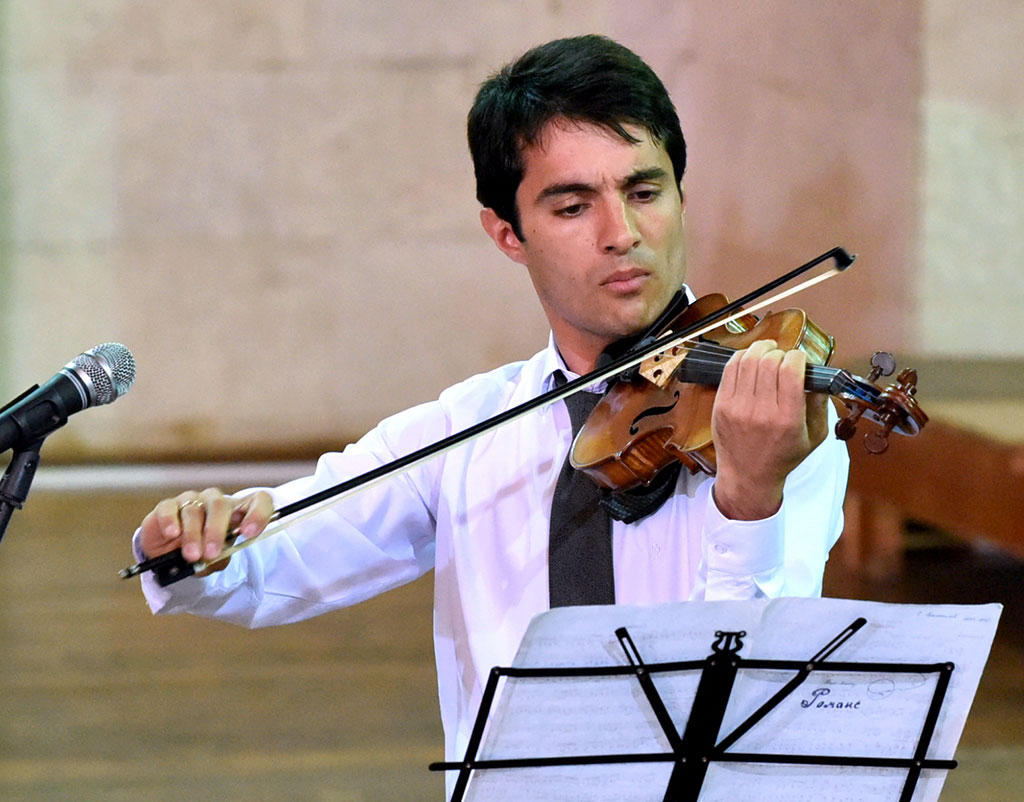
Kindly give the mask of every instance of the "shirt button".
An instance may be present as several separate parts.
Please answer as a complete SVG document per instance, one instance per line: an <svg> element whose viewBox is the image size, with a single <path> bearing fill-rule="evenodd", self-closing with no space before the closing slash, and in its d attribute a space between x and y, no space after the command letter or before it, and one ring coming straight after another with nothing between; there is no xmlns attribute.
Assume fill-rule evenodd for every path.
<svg viewBox="0 0 1024 802"><path fill-rule="evenodd" d="M728 551L728 547L724 545L719 543L714 545L714 551L719 554L726 554Z"/></svg>

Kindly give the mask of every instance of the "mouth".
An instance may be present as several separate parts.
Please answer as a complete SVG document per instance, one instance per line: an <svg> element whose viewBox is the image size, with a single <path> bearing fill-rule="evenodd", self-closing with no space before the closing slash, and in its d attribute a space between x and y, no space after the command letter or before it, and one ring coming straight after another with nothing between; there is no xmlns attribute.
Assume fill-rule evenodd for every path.
<svg viewBox="0 0 1024 802"><path fill-rule="evenodd" d="M601 286L619 294L630 294L638 291L650 276L650 272L640 268L618 270L607 277L601 282Z"/></svg>

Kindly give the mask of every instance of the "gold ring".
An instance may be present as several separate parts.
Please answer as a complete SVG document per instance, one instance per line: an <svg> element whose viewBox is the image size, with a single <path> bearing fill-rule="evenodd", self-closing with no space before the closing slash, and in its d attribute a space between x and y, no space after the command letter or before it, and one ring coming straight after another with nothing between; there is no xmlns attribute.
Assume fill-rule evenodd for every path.
<svg viewBox="0 0 1024 802"><path fill-rule="evenodd" d="M205 505L201 499L191 499L186 501L180 505L179 510L182 510L190 506L196 506L202 509Z"/></svg>

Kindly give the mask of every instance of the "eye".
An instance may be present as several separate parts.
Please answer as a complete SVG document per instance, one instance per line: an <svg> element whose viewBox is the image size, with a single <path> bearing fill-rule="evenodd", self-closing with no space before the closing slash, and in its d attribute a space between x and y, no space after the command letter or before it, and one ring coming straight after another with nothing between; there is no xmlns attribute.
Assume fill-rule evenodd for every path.
<svg viewBox="0 0 1024 802"><path fill-rule="evenodd" d="M555 214L562 217L575 217L581 215L587 205L580 203L576 203L555 210Z"/></svg>
<svg viewBox="0 0 1024 802"><path fill-rule="evenodd" d="M661 192L660 188L640 188L633 190L630 194L630 196L633 200L641 202L649 202L655 200L660 196Z"/></svg>

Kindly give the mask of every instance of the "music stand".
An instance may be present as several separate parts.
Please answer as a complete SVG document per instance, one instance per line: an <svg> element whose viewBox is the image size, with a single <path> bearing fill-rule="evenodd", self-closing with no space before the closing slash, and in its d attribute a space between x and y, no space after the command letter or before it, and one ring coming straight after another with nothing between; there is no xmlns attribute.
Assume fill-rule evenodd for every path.
<svg viewBox="0 0 1024 802"><path fill-rule="evenodd" d="M639 647L625 625L614 630L619 659L614 665L509 666L491 671L462 761L432 764L431 769L458 771L451 801L515 798L651 800L674 802L721 799L823 799L841 783L844 799L913 802L936 798L945 772L957 766L947 743L934 743L939 721L958 738L964 722L941 716L956 666L952 660L832 660L832 656L870 656L872 639L880 644L920 618L932 639L943 628L992 643L999 605L961 606L879 605L841 600L778 600L799 618L835 618L853 605L863 612L812 654L787 658L743 656L747 629L718 629L701 659L645 661L640 651L658 628L646 628ZM965 677L957 689L957 707L965 716L987 653L978 654L976 641ZM759 637L778 635L779 610L754 602L769 622L753 623ZM619 740L614 722L601 728L588 725L607 705L624 724ZM517 714L516 706L557 708L565 702L565 709ZM610 606L590 615L595 621L616 617ZM823 730L810 722L824 714L836 717ZM543 690L544 683L561 683L555 692ZM503 707L493 706L502 685ZM565 718L577 722L560 734ZM560 654L557 648L540 648L540 653ZM691 604L670 606L684 613ZM573 683L583 686L582 694L572 692ZM556 643L549 631L542 639ZM962 649L948 649L963 659ZM878 731L891 728L891 738Z"/></svg>

